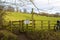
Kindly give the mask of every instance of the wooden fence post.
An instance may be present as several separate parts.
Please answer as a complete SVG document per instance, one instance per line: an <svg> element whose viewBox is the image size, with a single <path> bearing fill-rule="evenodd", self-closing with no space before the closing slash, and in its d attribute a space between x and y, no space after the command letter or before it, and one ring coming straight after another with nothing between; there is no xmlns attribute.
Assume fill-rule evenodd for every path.
<svg viewBox="0 0 60 40"><path fill-rule="evenodd" d="M12 21L9 21L9 26L11 29L12 32Z"/></svg>
<svg viewBox="0 0 60 40"><path fill-rule="evenodd" d="M43 29L43 21L41 19L41 29Z"/></svg>
<svg viewBox="0 0 60 40"><path fill-rule="evenodd" d="M23 33L24 31L24 20L22 20L21 25Z"/></svg>
<svg viewBox="0 0 60 40"><path fill-rule="evenodd" d="M33 19L32 24L33 31L35 31L35 19L34 21Z"/></svg>
<svg viewBox="0 0 60 40"><path fill-rule="evenodd" d="M11 21L9 21L9 26L11 26Z"/></svg>
<svg viewBox="0 0 60 40"><path fill-rule="evenodd" d="M50 30L50 21L48 21L48 30Z"/></svg>
<svg viewBox="0 0 60 40"><path fill-rule="evenodd" d="M22 31L21 21L19 19L19 31Z"/></svg>
<svg viewBox="0 0 60 40"><path fill-rule="evenodd" d="M28 31L28 24L26 24L26 31Z"/></svg>
<svg viewBox="0 0 60 40"><path fill-rule="evenodd" d="M19 26L21 26L21 21L19 19Z"/></svg>
<svg viewBox="0 0 60 40"><path fill-rule="evenodd" d="M34 32L35 30L35 19L34 21Z"/></svg>

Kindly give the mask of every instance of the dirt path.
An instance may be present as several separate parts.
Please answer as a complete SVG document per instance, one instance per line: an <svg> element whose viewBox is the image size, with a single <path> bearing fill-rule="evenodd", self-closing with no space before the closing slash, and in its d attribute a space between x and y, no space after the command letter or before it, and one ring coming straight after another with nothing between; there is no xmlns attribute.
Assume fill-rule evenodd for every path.
<svg viewBox="0 0 60 40"><path fill-rule="evenodd" d="M18 40L29 40L24 33L20 33L22 34L18 35Z"/></svg>

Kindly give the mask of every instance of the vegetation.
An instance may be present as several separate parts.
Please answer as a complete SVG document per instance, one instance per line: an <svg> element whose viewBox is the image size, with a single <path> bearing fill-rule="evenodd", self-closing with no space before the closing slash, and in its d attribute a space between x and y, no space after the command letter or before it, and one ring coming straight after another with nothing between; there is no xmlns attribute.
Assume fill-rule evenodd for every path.
<svg viewBox="0 0 60 40"><path fill-rule="evenodd" d="M14 12L7 12L7 15L4 16L4 19L7 21L13 21L24 20L28 19L31 20L31 14L24 13ZM34 14L34 20L51 20L51 18L53 22L55 20L60 20L60 17L50 17L42 16Z"/></svg>
<svg viewBox="0 0 60 40"><path fill-rule="evenodd" d="M14 12L7 12L6 11L7 15L3 16L5 20L5 24L8 24L9 21L15 21L24 20L29 19L27 20L32 20L31 16L33 15L31 14L24 13ZM36 24L35 27L36 25L36 30L40 30L41 28L41 22L39 21L38 20L43 20L44 23L43 23L45 27L43 28L46 29L48 28L48 20L52 21L50 23L51 26L53 26L55 25L57 20L60 20L60 17L52 17L42 16L34 14L34 20L37 20L35 23ZM29 24L29 26L33 26L31 25ZM19 26L18 30L20 28ZM54 27L50 27L52 28ZM45 22L45 20L46 20L46 21ZM12 29L13 29L13 28L12 27ZM11 30L11 29L10 28L10 30Z"/></svg>
<svg viewBox="0 0 60 40"><path fill-rule="evenodd" d="M6 30L0 30L0 40L17 40L17 35L14 34Z"/></svg>
<svg viewBox="0 0 60 40"><path fill-rule="evenodd" d="M20 36L23 36L23 34L24 34L25 37L27 37L27 38L24 38L28 40L31 39L31 40L57 40L57 39L60 40L60 36L59 36L60 35L59 32L55 32L53 31L51 32L51 31L39 31L37 32L37 31L36 32L26 32L25 33L23 32L23 34L22 34L19 32L20 30L19 30L20 26L19 27L14 27L13 26L11 27L12 26L4 27L4 29L6 28L7 30L9 30L9 31L6 31L6 30L1 31L0 29L1 35L0 36L2 35L3 37L1 38L2 40L9 40L10 39L10 40L17 40L17 36L21 37ZM2 17L4 18L4 24L8 24L9 21L19 21L19 20L26 20L26 19L32 20L32 18L31 18L31 14L27 14L27 13L19 13L19 12L6 12L6 15ZM49 24L47 22L48 20L51 20L52 22L57 20L60 20L60 17L47 17L47 16L40 16L40 15L36 15L36 14L34 14L34 20L47 20L47 21L43 21L46 22L47 24L44 24L45 25ZM39 21L38 22L36 22L36 30L39 30L40 28L38 27L37 26L39 26L40 24ZM16 36L15 34L21 34ZM54 22L55 24L56 22ZM20 40L19 38L18 40ZM22 38L23 39L24 37ZM28 39L28 38L30 38ZM52 19L52 20L51 20ZM44 28L45 28L45 27ZM10 31L10 32L9 31Z"/></svg>
<svg viewBox="0 0 60 40"><path fill-rule="evenodd" d="M27 32L26 34L27 38L29 38L31 40L60 40L60 32L48 31L39 31L37 32Z"/></svg>
<svg viewBox="0 0 60 40"><path fill-rule="evenodd" d="M10 6L7 6L7 7L2 5L0 6L0 40L60 40L60 32L56 32L52 30L52 31L50 30L50 31L45 30L45 29L47 29L49 26L48 26L49 25L48 22L50 20L50 26L51 26L51 29L53 29L53 27L52 26L54 26L56 23L57 20L60 20L60 16L59 13L56 13L56 14L47 14L47 13L44 13L42 12L41 14L36 14L35 12L33 15L29 13L29 14L26 12L27 11L25 8L23 13L22 12L18 12L18 7L17 10L14 10L14 7L13 7L10 5ZM32 31L28 30L28 29L30 29L30 27L28 27L28 29L26 29L27 26L26 26L26 24L23 23L24 25L22 25L23 28L21 28L20 24L17 22L17 23L16 22L14 26L13 25L10 25L10 23L9 22L11 22L11 21L21 21L21 20L26 20L27 18L28 20L32 20L33 19L33 21L30 21L30 23L32 23L32 24L29 24L28 26L31 26ZM37 8L38 11L40 10L36 6L33 2L32 0L29 1L35 6L35 8ZM35 30L32 25L34 20L37 20L37 21L35 21ZM40 20L43 20L43 26L41 26L41 21ZM20 29L25 29L24 31ZM33 9L31 13L33 13ZM17 12L14 12L14 11L17 11ZM43 27L43 29L40 28ZM22 2L22 1L20 0ZM60 31L58 30L58 31ZM1 0L0 0L1 1ZM9 11L9 12L8 12ZM34 17L33 16L34 16ZM33 17L33 18L32 18ZM19 25L18 25L19 24ZM44 30L43 30L44 29ZM34 30L34 31L33 30ZM38 31L37 31L38 30ZM23 32L22 31L23 31Z"/></svg>

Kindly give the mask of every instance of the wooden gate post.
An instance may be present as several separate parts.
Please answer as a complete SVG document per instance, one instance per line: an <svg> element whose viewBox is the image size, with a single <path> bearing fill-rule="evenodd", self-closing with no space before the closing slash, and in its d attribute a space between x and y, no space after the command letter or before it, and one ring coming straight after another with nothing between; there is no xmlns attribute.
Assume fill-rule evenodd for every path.
<svg viewBox="0 0 60 40"><path fill-rule="evenodd" d="M22 25L20 19L19 21L19 30L21 33L22 29Z"/></svg>
<svg viewBox="0 0 60 40"><path fill-rule="evenodd" d="M50 30L50 19L48 22L48 30Z"/></svg>
<svg viewBox="0 0 60 40"><path fill-rule="evenodd" d="M33 23L34 25L34 32L35 30L35 19Z"/></svg>
<svg viewBox="0 0 60 40"><path fill-rule="evenodd" d="M12 25L12 21L9 21L9 26L11 29L10 31L12 31Z"/></svg>
<svg viewBox="0 0 60 40"><path fill-rule="evenodd" d="M43 21L41 19L41 28L43 31Z"/></svg>
<svg viewBox="0 0 60 40"><path fill-rule="evenodd" d="M28 24L26 24L26 31L28 31Z"/></svg>
<svg viewBox="0 0 60 40"><path fill-rule="evenodd" d="M22 30L24 33L24 20L22 20L21 23Z"/></svg>

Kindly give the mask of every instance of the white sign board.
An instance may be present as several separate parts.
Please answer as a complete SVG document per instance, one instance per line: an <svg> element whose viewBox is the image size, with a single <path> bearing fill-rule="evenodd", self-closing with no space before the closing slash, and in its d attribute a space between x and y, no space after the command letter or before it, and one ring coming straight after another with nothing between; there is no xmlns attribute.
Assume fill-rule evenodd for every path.
<svg viewBox="0 0 60 40"><path fill-rule="evenodd" d="M29 24L30 23L29 20L25 20L24 23L25 24Z"/></svg>

